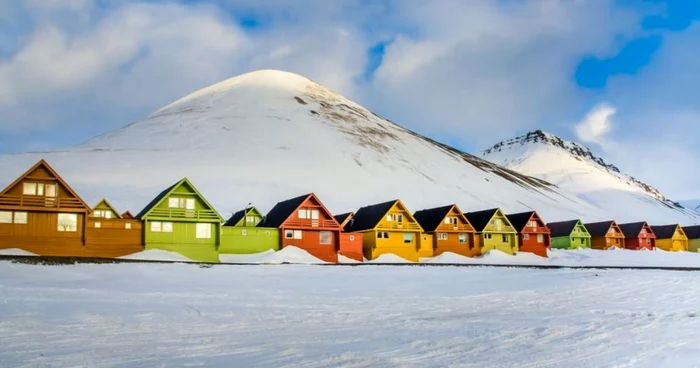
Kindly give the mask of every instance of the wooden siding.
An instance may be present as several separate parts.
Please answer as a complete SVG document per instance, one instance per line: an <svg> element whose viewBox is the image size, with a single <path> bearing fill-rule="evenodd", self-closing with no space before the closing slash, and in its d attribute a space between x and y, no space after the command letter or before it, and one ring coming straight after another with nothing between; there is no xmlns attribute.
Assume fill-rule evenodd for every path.
<svg viewBox="0 0 700 368"><path fill-rule="evenodd" d="M242 226L224 226L222 229L222 236L218 251L221 254L251 254L260 253L271 250L275 251L279 250L280 244L279 229L275 228L252 227ZM242 218L241 222L245 221Z"/></svg>
<svg viewBox="0 0 700 368"><path fill-rule="evenodd" d="M547 257L547 251L551 246L551 239L550 232L546 225L536 212L529 220L536 223L532 226L528 223L518 235L519 245L519 252L526 252L535 254L541 257Z"/></svg>
<svg viewBox="0 0 700 368"><path fill-rule="evenodd" d="M382 218L373 231L366 232L369 243L365 242L365 255L369 255L368 259L375 259L383 254L393 254L410 261L417 262L419 259L419 253L421 246L421 240L422 228L415 220L410 212L401 201L397 200L390 209ZM378 232L384 233L388 233L388 238L378 238ZM396 221L399 214L402 218L402 222ZM390 214L394 219L389 220ZM406 240L410 237L410 241Z"/></svg>
<svg viewBox="0 0 700 368"><path fill-rule="evenodd" d="M607 250L613 247L616 247L621 249L625 249L625 238L617 224L613 222L608 232L604 236L594 237L591 238L591 248L601 250Z"/></svg>
<svg viewBox="0 0 700 368"><path fill-rule="evenodd" d="M631 250L640 250L644 249L651 250L656 247L656 238L652 231L650 226L645 224L641 232L637 236L633 237L625 238L625 248Z"/></svg>
<svg viewBox="0 0 700 368"><path fill-rule="evenodd" d="M86 251L91 257L104 258L110 258L119 257L139 252L143 250L143 222L133 219L120 219L88 218L86 230Z"/></svg>
<svg viewBox="0 0 700 368"><path fill-rule="evenodd" d="M84 250L84 228L83 224L85 219L85 214L76 214L78 221L77 231L73 232L58 231L58 213L38 212L27 212L27 224L13 224L0 223L0 248L6 249L11 248L19 248L39 255L50 256L68 256L72 257L83 256Z"/></svg>
<svg viewBox="0 0 700 368"><path fill-rule="evenodd" d="M469 257L481 256L481 251L476 241L476 232L474 228L468 221L462 212L457 206L453 206L445 218L457 218L457 225L450 223L446 223L444 218L432 236L434 256L449 252Z"/></svg>
<svg viewBox="0 0 700 368"><path fill-rule="evenodd" d="M501 210L498 210L488 224L481 233L478 233L480 250L484 254L492 250L497 250L513 255L518 252L518 238L517 233Z"/></svg>
<svg viewBox="0 0 700 368"><path fill-rule="evenodd" d="M361 233L344 233L340 232L340 239L339 254L345 257L358 261L363 261L363 237Z"/></svg>
<svg viewBox="0 0 700 368"><path fill-rule="evenodd" d="M688 238L685 234L680 226L678 226L673 234L672 238L663 239L657 238L656 243L657 248L665 250L674 252L681 251L688 251L689 247L689 242Z"/></svg>

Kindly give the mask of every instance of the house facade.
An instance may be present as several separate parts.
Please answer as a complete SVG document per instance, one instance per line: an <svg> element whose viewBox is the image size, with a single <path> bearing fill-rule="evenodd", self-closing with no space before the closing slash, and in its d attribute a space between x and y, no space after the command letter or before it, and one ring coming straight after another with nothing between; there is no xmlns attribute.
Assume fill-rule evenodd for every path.
<svg viewBox="0 0 700 368"><path fill-rule="evenodd" d="M624 249L625 247L625 237L622 233L621 229L615 221L602 221L604 222L586 223L585 226L591 236L591 248L601 250L607 250L613 247Z"/></svg>
<svg viewBox="0 0 700 368"><path fill-rule="evenodd" d="M645 222L636 222L632 223L620 224L619 226L625 238L625 248L631 250L653 250L656 245L656 237L651 227Z"/></svg>
<svg viewBox="0 0 700 368"><path fill-rule="evenodd" d="M235 213L224 223L222 230L222 236L219 251L220 254L251 254L260 253L271 250L276 251L280 249L280 242L279 229L275 227L262 227L258 226L263 220L263 215L254 207L249 207Z"/></svg>
<svg viewBox="0 0 700 368"><path fill-rule="evenodd" d="M691 226L683 227L683 230L688 238L688 251L693 252L700 252L700 224L695 226Z"/></svg>
<svg viewBox="0 0 700 368"><path fill-rule="evenodd" d="M43 256L61 256L78 257L85 256L85 236L86 218L91 209L45 160L40 160L0 192L0 248L17 248Z"/></svg>
<svg viewBox="0 0 700 368"><path fill-rule="evenodd" d="M345 228L345 232L361 234L362 238L364 257L369 260L375 259L385 254L392 254L413 262L418 262L422 246L432 248L432 237L423 235L423 230L408 209L399 199L390 201L360 208Z"/></svg>
<svg viewBox="0 0 700 368"><path fill-rule="evenodd" d="M107 199L102 199L93 207L91 212L88 216L86 224L86 241L85 248L90 257L105 258L112 258L119 257L139 252L143 250L143 225L141 221L133 218L125 218L111 205Z"/></svg>
<svg viewBox="0 0 700 368"><path fill-rule="evenodd" d="M481 254L480 250L477 246L476 236L476 232L474 228L457 205L451 205L418 211L414 213L414 217L423 229L425 233L432 236L432 247L421 247L421 257L428 257L437 256L446 252L449 252L469 257L479 256ZM422 248L430 248L425 250Z"/></svg>
<svg viewBox="0 0 700 368"><path fill-rule="evenodd" d="M519 251L533 253L542 257L547 257L547 251L551 246L551 233L549 229L536 211L528 211L528 212L506 215L511 224L518 233Z"/></svg>
<svg viewBox="0 0 700 368"><path fill-rule="evenodd" d="M571 220L569 221L555 222L546 224L549 230L552 238L551 243L551 248L562 249L568 249L591 248L591 236L583 223L579 220Z"/></svg>
<svg viewBox="0 0 700 368"><path fill-rule="evenodd" d="M500 208L467 213L463 214L476 230L477 234L478 246L484 254L492 250L498 250L508 254L513 255L518 252L519 246L517 232Z"/></svg>
<svg viewBox="0 0 700 368"><path fill-rule="evenodd" d="M650 226L656 236L656 247L663 250L670 251L688 251L688 238L683 229L680 225L675 224L673 225L656 225Z"/></svg>
<svg viewBox="0 0 700 368"><path fill-rule="evenodd" d="M184 178L163 191L152 200L136 217L144 223L143 241L145 250L156 249L179 253L195 261L206 262L218 262L218 247L220 242L223 219L206 199L187 178Z"/></svg>
<svg viewBox="0 0 700 368"><path fill-rule="evenodd" d="M362 235L360 234L350 233L345 231L345 227L354 219L354 212L349 212L334 216L334 217L341 227L340 242L340 248L339 253L345 257L355 261L364 261L363 244Z"/></svg>

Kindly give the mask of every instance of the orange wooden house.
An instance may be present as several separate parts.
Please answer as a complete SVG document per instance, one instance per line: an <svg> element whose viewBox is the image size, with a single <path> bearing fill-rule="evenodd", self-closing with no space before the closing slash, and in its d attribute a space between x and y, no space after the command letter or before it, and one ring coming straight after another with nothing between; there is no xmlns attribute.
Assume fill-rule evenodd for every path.
<svg viewBox="0 0 700 368"><path fill-rule="evenodd" d="M346 232L345 228L353 219L356 213L352 212L348 212L340 215L335 215L334 217L339 224L341 229L341 246L339 253L346 257L359 261L364 261L363 250L363 238L361 234Z"/></svg>
<svg viewBox="0 0 700 368"><path fill-rule="evenodd" d="M300 247L321 260L334 263L338 263L338 252L349 257L357 254L362 255L362 241L349 241L350 237L341 237L341 229L339 224L314 193L310 193L278 203L271 209L258 226L265 227L274 227L280 229L280 249L290 246Z"/></svg>
<svg viewBox="0 0 700 368"><path fill-rule="evenodd" d="M86 218L91 209L78 195L56 172L46 161L41 160L5 188L0 194L0 248L17 248L40 255L49 256L84 256Z"/></svg>
<svg viewBox="0 0 700 368"><path fill-rule="evenodd" d="M86 243L85 250L87 256L105 258L113 258L135 253L143 250L143 225L142 221L132 218L126 218L117 211L106 199L102 199L98 204L94 206L88 217L86 227Z"/></svg>
<svg viewBox="0 0 700 368"><path fill-rule="evenodd" d="M625 247L625 237L617 223L614 221L602 221L604 222L586 223L585 226L591 236L591 249L606 250L613 247L624 249Z"/></svg>
<svg viewBox="0 0 700 368"><path fill-rule="evenodd" d="M645 222L632 223L620 224L619 226L625 238L625 248L632 250L640 250L644 249L651 250L655 249L656 237L650 225Z"/></svg>
<svg viewBox="0 0 700 368"><path fill-rule="evenodd" d="M551 232L536 211L529 211L521 213L505 215L518 233L519 243L519 252L530 252L542 257L547 257L547 250L551 248Z"/></svg>
<svg viewBox="0 0 700 368"><path fill-rule="evenodd" d="M481 255L480 249L477 244L475 237L476 232L474 228L456 204L436 208L421 210L414 213L414 217L423 229L425 233L432 235L432 256L437 256L446 252L450 252L470 257L473 257Z"/></svg>

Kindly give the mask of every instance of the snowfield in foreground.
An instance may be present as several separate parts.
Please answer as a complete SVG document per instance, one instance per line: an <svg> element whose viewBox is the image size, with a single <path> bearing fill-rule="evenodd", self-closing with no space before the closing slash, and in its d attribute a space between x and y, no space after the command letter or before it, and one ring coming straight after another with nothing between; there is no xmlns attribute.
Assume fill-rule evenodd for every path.
<svg viewBox="0 0 700 368"><path fill-rule="evenodd" d="M541 270L477 267L334 267L303 265L231 266L202 267L192 264L119 264L56 266L38 266L0 262L0 367L154 367L208 366L213 367L562 367L694 367L700 360L700 273L663 271Z"/></svg>

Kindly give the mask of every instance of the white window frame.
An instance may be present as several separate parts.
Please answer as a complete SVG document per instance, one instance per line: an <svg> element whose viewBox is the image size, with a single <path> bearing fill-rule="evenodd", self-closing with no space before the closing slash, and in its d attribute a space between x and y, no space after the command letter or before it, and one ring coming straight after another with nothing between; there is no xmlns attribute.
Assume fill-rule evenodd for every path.
<svg viewBox="0 0 700 368"><path fill-rule="evenodd" d="M292 230L285 230L285 239L293 239L294 237L294 231Z"/></svg>
<svg viewBox="0 0 700 368"><path fill-rule="evenodd" d="M403 239L403 243L406 244L413 244L414 242L414 234L412 233L404 233ZM411 239L407 241L407 236L411 237L409 238Z"/></svg>
<svg viewBox="0 0 700 368"><path fill-rule="evenodd" d="M179 208L180 198L176 197L169 197L168 200L168 208Z"/></svg>
<svg viewBox="0 0 700 368"><path fill-rule="evenodd" d="M28 222L28 212L20 211L18 212L14 212L13 219L14 224L27 224ZM20 217L22 217L19 221L18 219L18 215L20 215Z"/></svg>
<svg viewBox="0 0 700 368"><path fill-rule="evenodd" d="M13 218L14 216L12 211L0 211L0 224L12 224L13 222Z"/></svg>
<svg viewBox="0 0 700 368"><path fill-rule="evenodd" d="M172 222L162 222L162 232L167 233L171 233L174 231Z"/></svg>
<svg viewBox="0 0 700 368"><path fill-rule="evenodd" d="M310 218L313 220L319 220L320 213L319 210L310 210L310 214L311 214Z"/></svg>
<svg viewBox="0 0 700 368"><path fill-rule="evenodd" d="M294 238L295 240L299 240L303 238L303 231L301 230L293 230L294 234Z"/></svg>
<svg viewBox="0 0 700 368"><path fill-rule="evenodd" d="M309 214L307 209L299 209L298 212L298 218L301 219L308 219L310 218L310 214Z"/></svg>
<svg viewBox="0 0 700 368"><path fill-rule="evenodd" d="M38 183L30 182L24 182L23 185L23 195L31 195L35 196L37 192Z"/></svg>
<svg viewBox="0 0 700 368"><path fill-rule="evenodd" d="M467 234L465 233L459 233L458 238L460 240L458 240L460 244L464 244L467 243Z"/></svg>
<svg viewBox="0 0 700 368"><path fill-rule="evenodd" d="M162 222L158 221L153 221L151 222L150 223L150 231L153 232L162 232Z"/></svg>
<svg viewBox="0 0 700 368"><path fill-rule="evenodd" d="M523 234L523 240L529 240L530 237L529 234Z"/></svg>
<svg viewBox="0 0 700 368"><path fill-rule="evenodd" d="M130 223L125 223L125 229L128 230L132 229L132 224Z"/></svg>
<svg viewBox="0 0 700 368"><path fill-rule="evenodd" d="M544 243L544 235L542 234L537 234L537 243Z"/></svg>
<svg viewBox="0 0 700 368"><path fill-rule="evenodd" d="M488 239L488 240L492 239L492 234L490 233L484 233L484 239Z"/></svg>
<svg viewBox="0 0 700 368"><path fill-rule="evenodd" d="M103 213L103 217L107 219L111 219L112 217L112 212L107 210L106 209Z"/></svg>
<svg viewBox="0 0 700 368"><path fill-rule="evenodd" d="M184 201L184 208L187 210L195 210L196 206L196 202L194 198L185 198Z"/></svg>
<svg viewBox="0 0 700 368"><path fill-rule="evenodd" d="M94 224L94 228L101 228L101 222L95 222Z"/></svg>
<svg viewBox="0 0 700 368"><path fill-rule="evenodd" d="M210 223L196 223L195 227L195 238L198 239L211 239L212 237L212 224Z"/></svg>
<svg viewBox="0 0 700 368"><path fill-rule="evenodd" d="M354 241L355 239L354 235L350 235L349 237L349 241Z"/></svg>
<svg viewBox="0 0 700 368"><path fill-rule="evenodd" d="M79 218L78 214L64 213L59 213L57 216L57 232L78 232L78 218ZM75 223L74 228L72 223L70 227L66 228L66 225L61 225L62 219L66 219L70 218L73 223L73 218Z"/></svg>
<svg viewBox="0 0 700 368"><path fill-rule="evenodd" d="M321 245L331 245L333 242L333 232L329 231L320 231L319 234L319 241ZM324 241L324 235L328 236L327 237L327 241Z"/></svg>
<svg viewBox="0 0 700 368"><path fill-rule="evenodd" d="M386 219L386 221L391 222L395 221L394 220L394 215L392 214L387 214Z"/></svg>
<svg viewBox="0 0 700 368"><path fill-rule="evenodd" d="M444 222L444 224L451 224L451 217L445 217Z"/></svg>
<svg viewBox="0 0 700 368"><path fill-rule="evenodd" d="M438 240L443 241L448 239L448 234L446 233L438 233Z"/></svg>

